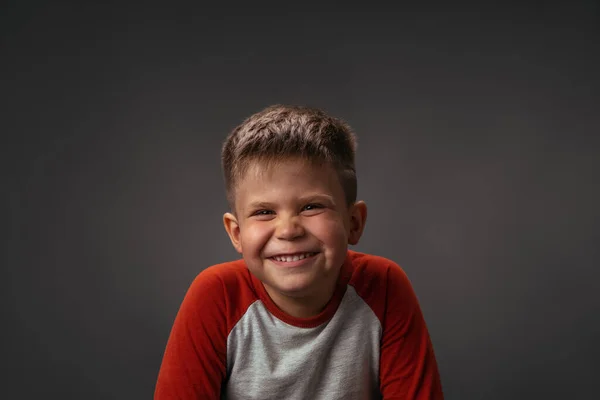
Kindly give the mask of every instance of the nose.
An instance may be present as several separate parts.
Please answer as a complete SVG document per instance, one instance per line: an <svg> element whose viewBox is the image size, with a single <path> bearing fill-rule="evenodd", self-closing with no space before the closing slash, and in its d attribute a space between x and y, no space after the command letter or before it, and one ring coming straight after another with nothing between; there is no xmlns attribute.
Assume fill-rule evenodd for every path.
<svg viewBox="0 0 600 400"><path fill-rule="evenodd" d="M297 216L279 216L276 228L276 238L283 240L293 240L302 237L305 233L304 229Z"/></svg>

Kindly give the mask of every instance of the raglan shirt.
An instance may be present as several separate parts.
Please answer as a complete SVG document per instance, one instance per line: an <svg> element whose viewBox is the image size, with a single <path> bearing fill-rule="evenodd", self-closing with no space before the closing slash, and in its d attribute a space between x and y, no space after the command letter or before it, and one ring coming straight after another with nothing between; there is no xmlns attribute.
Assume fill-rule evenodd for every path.
<svg viewBox="0 0 600 400"><path fill-rule="evenodd" d="M300 319L287 315L273 303L262 284L247 268L242 259L209 267L200 273L189 288L175 319L165 351L155 390L155 399L346 399L443 399L441 384L430 336L414 291L404 271L394 262L381 257L349 251L341 269L334 295L321 313L311 318Z"/></svg>

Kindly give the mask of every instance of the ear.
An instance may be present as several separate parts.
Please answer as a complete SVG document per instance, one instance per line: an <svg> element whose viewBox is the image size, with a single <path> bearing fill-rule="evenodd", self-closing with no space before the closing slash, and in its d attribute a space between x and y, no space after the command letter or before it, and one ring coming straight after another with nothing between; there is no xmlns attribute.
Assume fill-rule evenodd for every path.
<svg viewBox="0 0 600 400"><path fill-rule="evenodd" d="M358 201L352 205L349 209L350 226L349 227L348 243L351 245L356 245L361 237L366 223L367 213L367 207L364 201Z"/></svg>
<svg viewBox="0 0 600 400"><path fill-rule="evenodd" d="M231 213L225 213L223 217L223 221L224 225L226 231L229 236L233 246L238 253L242 253L242 248L240 234L240 229L239 224L236 217Z"/></svg>

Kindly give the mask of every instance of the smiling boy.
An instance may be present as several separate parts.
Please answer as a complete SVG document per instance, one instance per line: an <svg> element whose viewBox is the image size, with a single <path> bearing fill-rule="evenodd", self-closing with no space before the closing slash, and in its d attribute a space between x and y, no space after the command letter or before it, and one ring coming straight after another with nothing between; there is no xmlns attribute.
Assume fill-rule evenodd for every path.
<svg viewBox="0 0 600 400"><path fill-rule="evenodd" d="M389 259L348 250L348 245L357 245L365 225L368 210L364 202L356 201L357 187L354 163L356 143L353 133L347 124L316 109L292 106L271 106L248 118L229 135L223 147L222 157L229 211L223 218L225 230L243 259L210 267L201 272L191 285L174 322L157 381L154 399L442 399L443 395L436 361L426 324L412 286L402 269Z"/></svg>

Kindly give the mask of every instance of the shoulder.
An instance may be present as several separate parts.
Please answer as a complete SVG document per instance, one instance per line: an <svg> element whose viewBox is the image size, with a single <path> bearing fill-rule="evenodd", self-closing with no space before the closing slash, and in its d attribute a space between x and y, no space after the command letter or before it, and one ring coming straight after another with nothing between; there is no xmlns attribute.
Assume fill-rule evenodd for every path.
<svg viewBox="0 0 600 400"><path fill-rule="evenodd" d="M393 304L395 309L411 309L414 307L415 299L413 288L404 270L395 262L384 257L352 251L349 251L349 257L352 267L352 274L349 283L355 290L358 295L365 301L377 316L382 323L386 314L390 309L387 304Z"/></svg>
<svg viewBox="0 0 600 400"><path fill-rule="evenodd" d="M243 260L237 260L211 266L200 272L192 282L185 296L180 313L189 313L206 318L218 319L230 327L236 322L245 311L257 298L249 272Z"/></svg>
<svg viewBox="0 0 600 400"><path fill-rule="evenodd" d="M199 273L192 282L190 289L196 289L201 288L205 290L218 291L225 287L242 285L248 282L248 271L243 261L244 260L234 260L210 266Z"/></svg>
<svg viewBox="0 0 600 400"><path fill-rule="evenodd" d="M405 271L395 262L385 257L353 251L349 251L349 256L352 266L352 271L351 283L353 286L376 285L386 284L390 281L397 284L402 283L406 284L409 283Z"/></svg>
<svg viewBox="0 0 600 400"><path fill-rule="evenodd" d="M238 287L244 283L247 270L242 260L236 260L210 266L197 274L190 286L188 291L188 295L200 294L204 297L210 294L218 297L224 295L227 287L233 286Z"/></svg>

